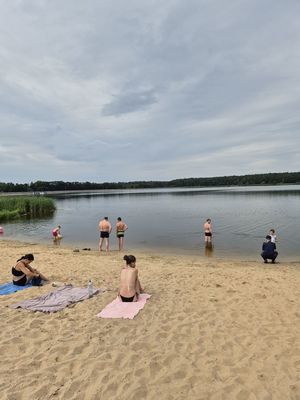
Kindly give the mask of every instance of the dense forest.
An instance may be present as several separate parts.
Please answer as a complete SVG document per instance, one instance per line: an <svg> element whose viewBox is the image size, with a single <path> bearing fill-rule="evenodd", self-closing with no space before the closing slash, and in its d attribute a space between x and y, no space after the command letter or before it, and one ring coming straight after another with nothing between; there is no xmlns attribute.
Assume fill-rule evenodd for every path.
<svg viewBox="0 0 300 400"><path fill-rule="evenodd" d="M121 182L108 182L100 183L86 182L42 181L32 182L28 184L4 183L0 183L0 192L44 192L59 191L82 190L117 189L157 188L168 187L203 187L226 186L261 185L292 184L300 184L300 172L284 172L282 173L277 173L255 174L251 175L214 177L200 178L185 178L168 181L143 181Z"/></svg>

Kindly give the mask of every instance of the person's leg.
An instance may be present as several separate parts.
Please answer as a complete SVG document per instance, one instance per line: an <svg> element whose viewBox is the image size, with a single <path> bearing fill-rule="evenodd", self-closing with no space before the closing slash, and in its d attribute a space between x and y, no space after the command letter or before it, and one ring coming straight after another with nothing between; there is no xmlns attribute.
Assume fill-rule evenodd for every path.
<svg viewBox="0 0 300 400"><path fill-rule="evenodd" d="M122 252L124 245L124 237L121 237L120 240L120 246L119 248Z"/></svg>
<svg viewBox="0 0 300 400"><path fill-rule="evenodd" d="M103 239L104 238L100 237L99 244L99 252L101 252L102 251Z"/></svg>
<svg viewBox="0 0 300 400"><path fill-rule="evenodd" d="M118 237L118 241L119 251L121 251L121 237Z"/></svg>
<svg viewBox="0 0 300 400"><path fill-rule="evenodd" d="M38 273L41 279L45 281L49 281L49 279L47 278L41 273L37 270L36 269L36 273Z"/></svg>
<svg viewBox="0 0 300 400"><path fill-rule="evenodd" d="M264 254L264 252L262 252L261 255L262 259L263 257L264 263L268 263L267 259Z"/></svg>
<svg viewBox="0 0 300 400"><path fill-rule="evenodd" d="M274 255L272 259L272 263L275 263L275 261L278 255L278 252L276 251L274 251Z"/></svg>
<svg viewBox="0 0 300 400"><path fill-rule="evenodd" d="M108 254L109 250L109 238L106 238L106 251Z"/></svg>

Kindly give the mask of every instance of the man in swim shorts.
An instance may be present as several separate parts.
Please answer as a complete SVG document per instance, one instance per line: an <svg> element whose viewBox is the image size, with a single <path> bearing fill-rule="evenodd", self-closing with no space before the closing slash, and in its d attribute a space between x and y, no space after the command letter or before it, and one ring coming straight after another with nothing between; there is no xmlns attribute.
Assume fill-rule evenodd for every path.
<svg viewBox="0 0 300 400"><path fill-rule="evenodd" d="M116 229L116 235L118 239L119 247L119 251L121 251L123 250L124 242L124 234L125 232L128 228L126 224L122 221L121 217L119 217L117 218Z"/></svg>
<svg viewBox="0 0 300 400"><path fill-rule="evenodd" d="M204 224L204 230L205 240L206 244L207 242L211 242L212 238L212 229L211 220L209 217Z"/></svg>
<svg viewBox="0 0 300 400"><path fill-rule="evenodd" d="M104 217L104 219L99 222L100 239L99 242L99 252L103 251L102 250L102 246L105 239L106 251L108 254L109 250L109 236L112 230L112 227L109 221L108 222L108 217Z"/></svg>

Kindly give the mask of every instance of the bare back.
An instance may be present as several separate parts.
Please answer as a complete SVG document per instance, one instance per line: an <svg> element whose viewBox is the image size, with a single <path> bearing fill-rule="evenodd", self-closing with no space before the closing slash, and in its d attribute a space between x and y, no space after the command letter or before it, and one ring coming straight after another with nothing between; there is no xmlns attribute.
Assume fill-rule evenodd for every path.
<svg viewBox="0 0 300 400"><path fill-rule="evenodd" d="M102 231L110 232L111 230L111 225L108 221L104 219L99 222L99 230Z"/></svg>
<svg viewBox="0 0 300 400"><path fill-rule="evenodd" d="M120 283L119 294L125 297L131 297L135 295L136 293L136 286L138 275L138 270L135 268L127 267L122 269L121 274Z"/></svg>
<svg viewBox="0 0 300 400"><path fill-rule="evenodd" d="M212 231L211 227L211 223L207 222L205 222L204 227L204 232L211 233Z"/></svg>

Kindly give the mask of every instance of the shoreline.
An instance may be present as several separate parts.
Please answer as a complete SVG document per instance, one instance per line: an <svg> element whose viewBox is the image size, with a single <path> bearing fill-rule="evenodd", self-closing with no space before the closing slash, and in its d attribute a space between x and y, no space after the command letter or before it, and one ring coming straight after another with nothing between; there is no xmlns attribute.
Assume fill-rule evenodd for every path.
<svg viewBox="0 0 300 400"><path fill-rule="evenodd" d="M86 287L90 278L94 287L108 290L56 313L47 314L9 308L15 303L47 294L56 289L49 285L34 287L5 296L0 296L0 317L3 322L0 334L0 350L3 357L0 366L0 386L3 400L43 400L47 399L68 400L130 399L193 400L231 400L271 398L275 400L289 399L297 400L300 392L299 374L300 288L300 263L265 264L254 261L221 260L181 255L154 255L135 251L141 283L152 296L134 320L100 319L95 316L116 297L125 252L99 255L96 250L75 252L69 247L10 241L0 241L1 268L0 284L11 280L11 268L21 255L32 252L35 257L33 265L53 281L71 283L75 286Z"/></svg>
<svg viewBox="0 0 300 400"><path fill-rule="evenodd" d="M117 249L115 245L111 246L110 254L139 254L163 257L186 257L187 259L194 258L205 261L213 260L217 262L246 262L262 264L263 262L260 255L259 249L256 254L252 255L232 252L221 252L221 254L216 255L211 252L207 255L205 252L205 246L203 242L199 246L199 252L182 249L176 249L164 247L158 248L149 248L140 246L135 248L131 247L127 248L121 252ZM1 235L0 242L15 243L22 243L26 245L30 244L34 246L39 245L52 248L70 249L71 250L78 249L81 251L84 247L88 247L92 250L90 251L98 253L98 246L92 246L88 243L83 242L79 243L65 243L63 238L59 245L54 244L52 239L41 241L7 238ZM282 259L279 251L278 261L276 261L275 265L285 264L290 263L295 264L300 263L299 255L286 256ZM101 254L105 254L104 250ZM216 249L214 253L218 252Z"/></svg>

